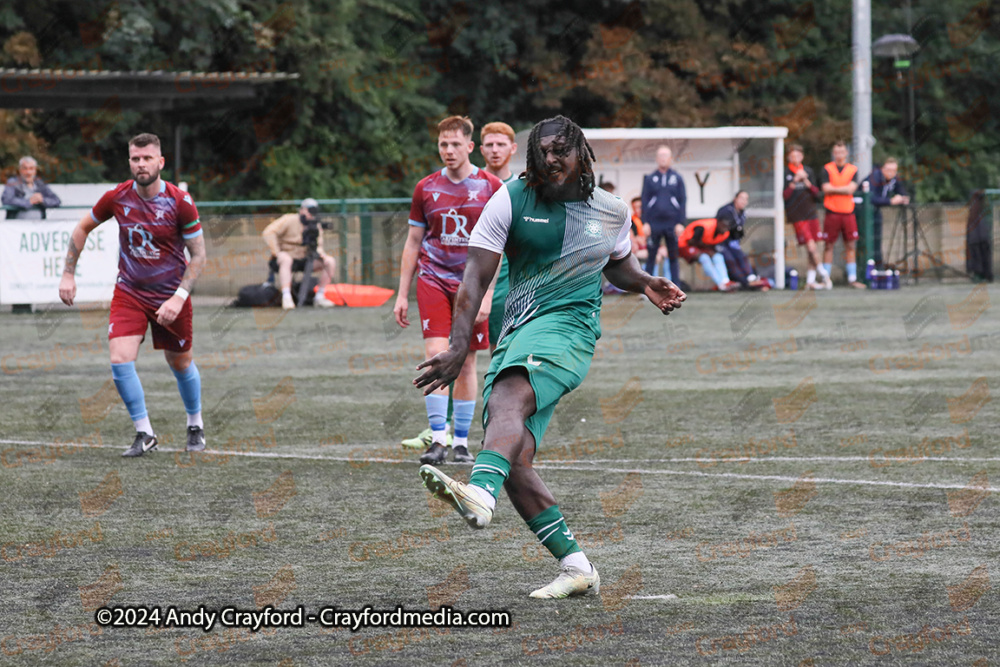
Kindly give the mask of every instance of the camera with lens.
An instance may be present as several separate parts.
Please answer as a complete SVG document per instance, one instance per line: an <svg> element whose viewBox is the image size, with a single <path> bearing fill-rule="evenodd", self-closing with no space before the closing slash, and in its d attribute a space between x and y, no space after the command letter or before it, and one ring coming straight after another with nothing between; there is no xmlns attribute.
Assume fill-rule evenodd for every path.
<svg viewBox="0 0 1000 667"><path fill-rule="evenodd" d="M310 215L300 214L300 220L303 226L302 239L302 243L310 253L317 251L319 232L320 228L327 229L332 229L332 224L328 222L324 222L319 219L319 211L318 207L309 207L307 210Z"/></svg>

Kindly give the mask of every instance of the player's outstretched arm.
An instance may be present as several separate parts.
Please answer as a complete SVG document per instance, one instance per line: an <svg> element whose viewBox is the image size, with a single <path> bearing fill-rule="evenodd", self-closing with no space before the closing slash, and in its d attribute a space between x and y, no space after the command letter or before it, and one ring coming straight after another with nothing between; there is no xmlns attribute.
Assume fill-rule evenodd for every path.
<svg viewBox="0 0 1000 667"><path fill-rule="evenodd" d="M67 305L73 305L76 293L75 274L79 257L84 247L88 236L99 224L93 220L89 211L80 221L71 234L69 249L64 264L64 270L59 287L59 297Z"/></svg>
<svg viewBox="0 0 1000 667"><path fill-rule="evenodd" d="M428 395L436 389L447 386L457 378L468 354L474 325L484 299L497 273L501 255L482 248L469 246L463 279L455 300L453 323L449 339L449 348L417 366L417 370L425 369L423 373L413 381L418 388L425 388L424 394Z"/></svg>
<svg viewBox="0 0 1000 667"><path fill-rule="evenodd" d="M207 261L206 247L203 233L193 238L185 240L185 245L190 255L190 260L186 268L177 292L163 303L156 311L157 322L164 326L171 324L178 316L194 285L204 268Z"/></svg>
<svg viewBox="0 0 1000 667"><path fill-rule="evenodd" d="M652 277L641 269L634 255L630 253L625 257L617 260L611 259L604 269L604 274L613 285L626 291L643 294L666 315L682 305L686 298L686 294L672 282L662 277Z"/></svg>

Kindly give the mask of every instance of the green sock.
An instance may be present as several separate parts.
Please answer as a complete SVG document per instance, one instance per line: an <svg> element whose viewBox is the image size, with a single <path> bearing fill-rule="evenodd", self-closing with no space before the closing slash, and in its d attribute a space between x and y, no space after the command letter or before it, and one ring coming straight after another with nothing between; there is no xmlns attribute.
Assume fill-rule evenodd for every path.
<svg viewBox="0 0 1000 667"><path fill-rule="evenodd" d="M472 471L469 483L484 489L497 499L501 487L508 476L511 468L510 462L503 456L496 452L484 449L477 454Z"/></svg>
<svg viewBox="0 0 1000 667"><path fill-rule="evenodd" d="M582 551L566 524L563 516L557 505L546 509L526 522L528 526L556 559L561 559L570 554Z"/></svg>

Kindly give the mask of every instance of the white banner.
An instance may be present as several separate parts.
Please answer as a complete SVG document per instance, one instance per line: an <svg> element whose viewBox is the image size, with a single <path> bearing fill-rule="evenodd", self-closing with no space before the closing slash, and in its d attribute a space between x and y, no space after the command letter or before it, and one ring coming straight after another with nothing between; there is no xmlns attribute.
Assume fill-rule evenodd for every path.
<svg viewBox="0 0 1000 667"><path fill-rule="evenodd" d="M0 220L0 304L30 303L39 304L59 302L58 289L72 232L79 219L59 221L39 220ZM112 218L90 233L78 263L76 275L77 290L76 303L111 301L117 276L119 249L117 223Z"/></svg>

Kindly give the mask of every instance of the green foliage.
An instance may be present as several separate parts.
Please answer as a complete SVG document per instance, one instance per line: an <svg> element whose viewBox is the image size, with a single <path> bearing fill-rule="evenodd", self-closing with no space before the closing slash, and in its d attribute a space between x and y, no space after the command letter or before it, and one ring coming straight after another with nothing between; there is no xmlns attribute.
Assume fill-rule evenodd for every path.
<svg viewBox="0 0 1000 667"><path fill-rule="evenodd" d="M569 115L586 127L665 127L785 124L818 168L833 140L851 137L851 3L786 0L679 0L668 2L586 0L573 4L526 0L515 7L446 0L311 0L304 2L197 0L185 3L69 3L39 0L0 8L3 65L99 69L161 69L169 71L299 72L299 80L264 87L260 106L174 118L164 114L68 110L30 115L8 123L16 136L2 145L6 165L23 146L39 152L42 165L68 180L118 180L127 176L123 162L104 158L121 154L129 135L149 129L163 136L172 178L172 124L183 123L183 178L201 198L407 196L418 179L438 166L433 127L447 113L469 114L478 126L501 119L520 130L555 112ZM873 64L875 161L891 154L900 159L903 175L917 182L922 200L964 200L971 188L1000 185L996 99L1000 99L1000 14L986 2L914 0L910 19L921 50L913 60L916 94L915 146L911 146L906 90L898 86L891 61L877 58ZM872 36L907 31L906 11L895 4L873 3Z"/></svg>

